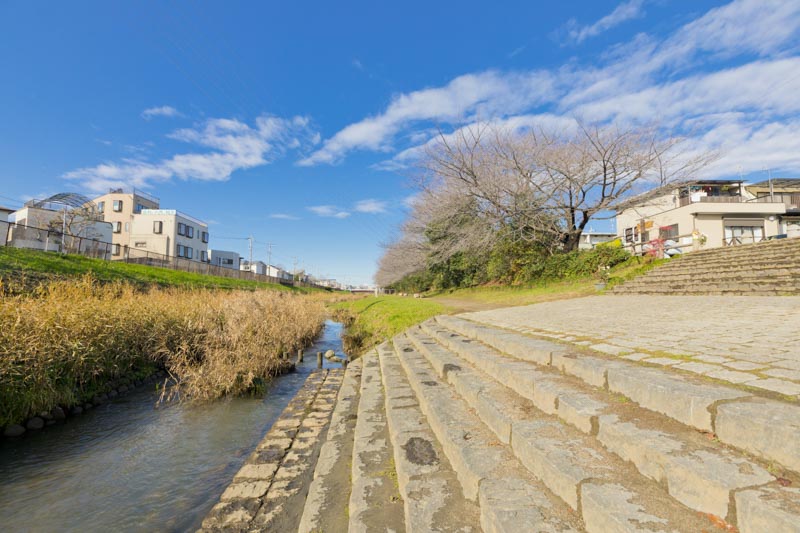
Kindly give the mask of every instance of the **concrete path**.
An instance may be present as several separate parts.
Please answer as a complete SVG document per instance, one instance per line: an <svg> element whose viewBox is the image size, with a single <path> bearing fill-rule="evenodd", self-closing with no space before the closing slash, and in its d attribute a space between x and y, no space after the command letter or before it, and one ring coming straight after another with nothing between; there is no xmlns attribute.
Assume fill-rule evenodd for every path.
<svg viewBox="0 0 800 533"><path fill-rule="evenodd" d="M666 296L640 295L612 296L608 295L543 303L535 305L469 313L460 316L491 325L580 345L609 354L756 388L796 398L800 395L800 297L712 296Z"/></svg>

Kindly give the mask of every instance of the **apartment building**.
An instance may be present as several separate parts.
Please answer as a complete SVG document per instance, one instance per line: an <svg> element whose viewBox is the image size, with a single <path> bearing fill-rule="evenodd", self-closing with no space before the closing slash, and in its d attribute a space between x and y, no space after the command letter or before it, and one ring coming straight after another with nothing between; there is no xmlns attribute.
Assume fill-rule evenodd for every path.
<svg viewBox="0 0 800 533"><path fill-rule="evenodd" d="M212 265L235 270L239 270L240 266L241 258L237 252L227 251L213 249L209 251L210 261Z"/></svg>
<svg viewBox="0 0 800 533"><path fill-rule="evenodd" d="M132 219L129 236L130 244L127 250L123 246L115 245L111 257L123 258L127 251L131 257L146 255L136 252L150 252L167 256L201 262L209 262L208 247L209 238L208 225L200 220L175 210L167 209L141 209Z"/></svg>
<svg viewBox="0 0 800 533"><path fill-rule="evenodd" d="M6 237L7 239L9 225L8 220L9 216L15 211L13 209L7 208L0 206L0 246L4 246L6 243Z"/></svg>
<svg viewBox="0 0 800 533"><path fill-rule="evenodd" d="M123 249L131 246L131 232L134 215L137 215L146 209L159 209L160 203L158 198L138 190L112 189L108 193L93 199L97 211L104 221L111 223L112 227L112 239L115 249Z"/></svg>
<svg viewBox="0 0 800 533"><path fill-rule="evenodd" d="M68 209L49 209L44 202L32 202L10 215L10 222L14 223L8 233L8 245L10 246L51 251L70 251L84 253L90 252L105 253L106 243L111 241L112 227L110 223L87 216L84 212Z"/></svg>

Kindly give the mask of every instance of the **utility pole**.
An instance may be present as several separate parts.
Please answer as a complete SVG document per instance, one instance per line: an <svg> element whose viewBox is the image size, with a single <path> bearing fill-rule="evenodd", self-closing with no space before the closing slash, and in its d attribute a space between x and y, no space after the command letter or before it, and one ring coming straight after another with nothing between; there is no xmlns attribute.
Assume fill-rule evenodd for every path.
<svg viewBox="0 0 800 533"><path fill-rule="evenodd" d="M296 256L292 258L293 260L293 279L296 275L297 277L297 266L298 260Z"/></svg>
<svg viewBox="0 0 800 533"><path fill-rule="evenodd" d="M268 263L267 261L268 269L269 269L271 265L271 252L273 244L274 243L267 243L268 251Z"/></svg>
<svg viewBox="0 0 800 533"><path fill-rule="evenodd" d="M250 269L252 272L253 251L253 237L251 234L248 238L249 246L249 261Z"/></svg>

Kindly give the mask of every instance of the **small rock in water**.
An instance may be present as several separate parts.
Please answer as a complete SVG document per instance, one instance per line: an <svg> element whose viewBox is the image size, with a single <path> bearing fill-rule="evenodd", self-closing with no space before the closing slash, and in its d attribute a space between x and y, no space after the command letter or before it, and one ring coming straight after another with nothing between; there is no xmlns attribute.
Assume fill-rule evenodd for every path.
<svg viewBox="0 0 800 533"><path fill-rule="evenodd" d="M330 360L331 358L335 357L335 351L330 349L324 353L325 358Z"/></svg>
<svg viewBox="0 0 800 533"><path fill-rule="evenodd" d="M61 407L57 406L52 411L53 418L56 420L63 420L67 417L65 412Z"/></svg>
<svg viewBox="0 0 800 533"><path fill-rule="evenodd" d="M70 413L73 415L77 415L82 414L83 410L83 408L79 405L77 406L75 406L70 409Z"/></svg>
<svg viewBox="0 0 800 533"><path fill-rule="evenodd" d="M13 424L8 426L4 430L4 436L9 437L18 437L25 433L26 429L21 425L17 424Z"/></svg>
<svg viewBox="0 0 800 533"><path fill-rule="evenodd" d="M118 394L118 392L114 389L113 389L107 393L109 398L113 398L117 396Z"/></svg>
<svg viewBox="0 0 800 533"><path fill-rule="evenodd" d="M47 420L51 420L53 419L53 415L49 412L43 411L38 416L44 420L47 421Z"/></svg>
<svg viewBox="0 0 800 533"><path fill-rule="evenodd" d="M44 428L44 420L39 417L34 417L29 419L26 424L26 428L32 430L38 430Z"/></svg>

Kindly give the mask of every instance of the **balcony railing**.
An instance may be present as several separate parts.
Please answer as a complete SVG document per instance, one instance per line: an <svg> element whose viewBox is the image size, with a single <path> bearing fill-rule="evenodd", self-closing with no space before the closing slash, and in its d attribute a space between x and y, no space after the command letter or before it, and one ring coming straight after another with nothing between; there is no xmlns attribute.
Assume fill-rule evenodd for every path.
<svg viewBox="0 0 800 533"><path fill-rule="evenodd" d="M770 195L758 197L747 201L749 202L764 203L783 203L787 206L795 209L800 208L800 193L776 193L770 197Z"/></svg>

